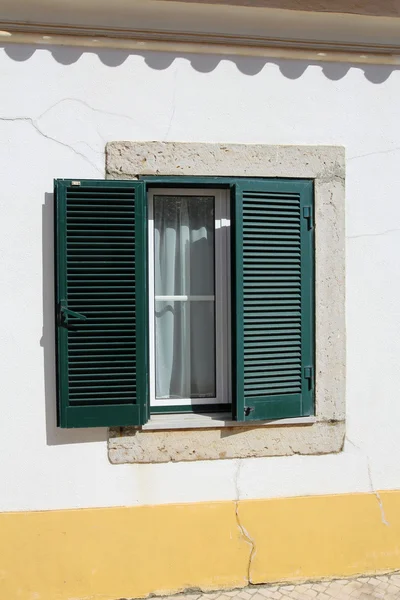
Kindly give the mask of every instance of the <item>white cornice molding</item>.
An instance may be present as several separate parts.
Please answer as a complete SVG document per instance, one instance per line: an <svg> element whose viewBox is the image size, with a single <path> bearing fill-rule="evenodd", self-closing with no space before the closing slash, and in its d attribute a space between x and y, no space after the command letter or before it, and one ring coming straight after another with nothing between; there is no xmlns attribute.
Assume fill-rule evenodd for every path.
<svg viewBox="0 0 400 600"><path fill-rule="evenodd" d="M233 5L229 3L179 2L172 0L88 0L33 0L23 3L13 0L0 0L0 42L21 44L77 46L89 48L117 48L129 51L153 51L270 57L335 62L339 61L368 64L399 64L400 50L400 18L374 17L265 8Z"/></svg>
<svg viewBox="0 0 400 600"><path fill-rule="evenodd" d="M71 46L87 48L111 48L135 51L159 51L177 53L191 53L225 55L253 56L277 58L304 59L322 62L350 62L362 64L377 64L400 65L400 44L377 44L354 42L342 42L322 40L288 39L256 36L156 30L134 30L118 28L69 26L63 25L51 25L43 23L0 22L0 43L32 44L40 47L53 46Z"/></svg>

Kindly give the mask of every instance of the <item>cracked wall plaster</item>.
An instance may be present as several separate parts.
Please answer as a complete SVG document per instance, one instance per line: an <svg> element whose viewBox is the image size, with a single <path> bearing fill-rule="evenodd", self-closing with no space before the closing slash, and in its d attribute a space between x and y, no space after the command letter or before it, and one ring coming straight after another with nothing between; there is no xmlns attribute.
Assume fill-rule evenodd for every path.
<svg viewBox="0 0 400 600"><path fill-rule="evenodd" d="M240 473L243 462L238 459L234 478L235 490L235 516L237 523L239 529L244 540L249 546L249 554L247 566L247 582L249 585L252 581L251 579L252 565L253 559L256 553L256 546L254 538L252 537L243 524L239 513L240 509L240 495L241 497L239 486Z"/></svg>
<svg viewBox="0 0 400 600"><path fill-rule="evenodd" d="M66 97L52 104L37 116L7 115L0 117L0 123L21 123L31 127L41 136L51 142L67 149L90 165L98 174L100 178L104 178L104 168L98 162L99 156L103 164L105 139L100 131L106 122L130 122L135 123L135 119L129 115L100 109L79 98ZM64 116L64 120L68 120L68 127L65 131L57 122L57 116L61 111ZM78 130L80 136L86 136L86 140L73 138ZM81 122L85 122L85 129L82 129ZM85 151L80 147L84 147Z"/></svg>
<svg viewBox="0 0 400 600"><path fill-rule="evenodd" d="M353 446L357 450L364 455L366 461L366 465L369 483L371 492L375 497L377 501L380 513L382 523L386 526L390 526L390 524L387 520L385 510L381 496L375 485L374 485L372 473L370 457L361 447L356 444L346 435L345 440Z"/></svg>
<svg viewBox="0 0 400 600"><path fill-rule="evenodd" d="M106 148L106 171L108 179L134 179L141 175L161 175L306 178L314 179L315 188L316 299L316 424L310 425L257 427L253 426L208 430L144 431L133 428L111 429L109 441L109 458L112 463L133 462L158 462L289 455L294 454L323 454L340 451L343 445L345 428L345 227L344 219L345 199L344 179L345 175L345 153L341 146L273 146L253 144L223 144L160 142L126 142L110 142Z"/></svg>

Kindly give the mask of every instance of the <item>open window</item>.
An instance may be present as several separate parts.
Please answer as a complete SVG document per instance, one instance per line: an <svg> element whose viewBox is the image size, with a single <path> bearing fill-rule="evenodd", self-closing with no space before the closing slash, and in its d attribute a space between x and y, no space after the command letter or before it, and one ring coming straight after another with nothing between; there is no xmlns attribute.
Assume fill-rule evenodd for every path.
<svg viewBox="0 0 400 600"><path fill-rule="evenodd" d="M312 415L314 410L314 275L313 184L310 180L150 177L137 181L56 180L56 303L58 406L59 426L70 427L144 425L152 413L230 411L237 421L255 421Z"/></svg>

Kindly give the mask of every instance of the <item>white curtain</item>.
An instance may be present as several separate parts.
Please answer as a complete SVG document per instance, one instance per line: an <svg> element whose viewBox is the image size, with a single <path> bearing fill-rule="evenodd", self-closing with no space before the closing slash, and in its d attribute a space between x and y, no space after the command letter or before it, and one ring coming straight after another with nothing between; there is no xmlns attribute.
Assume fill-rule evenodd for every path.
<svg viewBox="0 0 400 600"><path fill-rule="evenodd" d="M215 396L215 312L214 289L214 198L202 196L154 196L155 308L156 352L156 398L198 398Z"/></svg>

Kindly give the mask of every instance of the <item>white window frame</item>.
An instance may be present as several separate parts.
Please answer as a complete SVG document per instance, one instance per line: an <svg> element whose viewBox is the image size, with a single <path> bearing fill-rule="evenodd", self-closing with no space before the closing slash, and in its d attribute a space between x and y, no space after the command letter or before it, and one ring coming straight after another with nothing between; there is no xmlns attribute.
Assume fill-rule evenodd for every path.
<svg viewBox="0 0 400 600"><path fill-rule="evenodd" d="M177 409L196 405L229 404L231 396L231 312L230 289L231 280L230 243L230 195L228 189L189 188L185 187L163 188L150 188L148 190L148 248L149 332L149 347L150 407L156 407L169 406ZM194 398L172 399L156 398L155 389L155 298L154 271L154 197L160 195L214 196L215 212L215 319L215 339L216 359L215 365L216 377L216 396L212 398ZM190 298L182 296L157 296L159 300L179 300L184 301ZM199 300L200 296L191 298Z"/></svg>

